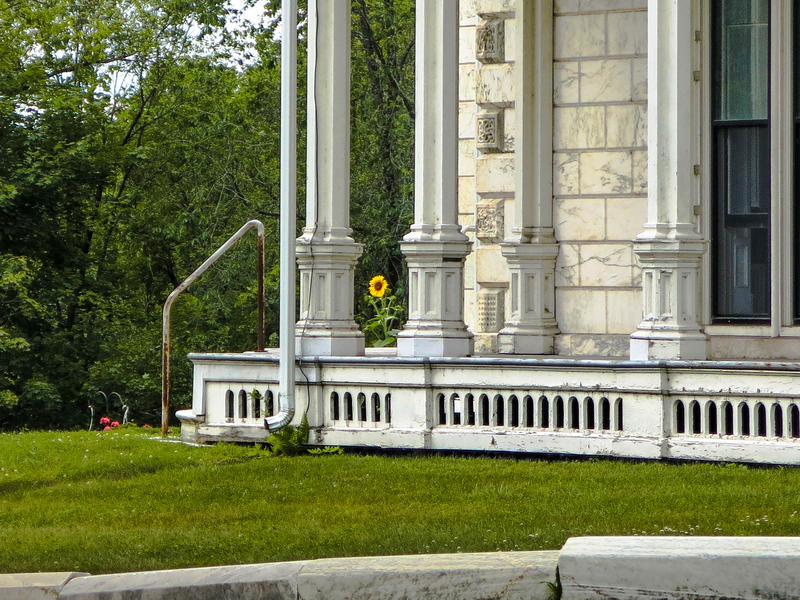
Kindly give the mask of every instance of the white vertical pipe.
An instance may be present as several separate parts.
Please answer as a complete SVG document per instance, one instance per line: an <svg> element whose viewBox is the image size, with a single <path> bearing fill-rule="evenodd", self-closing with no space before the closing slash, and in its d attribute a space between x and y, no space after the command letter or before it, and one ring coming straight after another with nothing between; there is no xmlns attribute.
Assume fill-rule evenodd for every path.
<svg viewBox="0 0 800 600"><path fill-rule="evenodd" d="M281 71L281 126L280 273L280 342L279 365L279 414L265 420L268 430L278 429L290 422L294 414L295 398L295 347L296 257L295 253L296 235L296 116L297 94L296 89L297 67L297 0L283 0L282 8Z"/></svg>

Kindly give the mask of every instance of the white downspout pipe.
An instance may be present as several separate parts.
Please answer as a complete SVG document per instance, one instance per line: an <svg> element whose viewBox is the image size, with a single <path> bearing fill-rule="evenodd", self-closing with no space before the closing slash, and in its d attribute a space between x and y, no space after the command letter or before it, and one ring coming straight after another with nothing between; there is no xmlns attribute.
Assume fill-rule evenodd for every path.
<svg viewBox="0 0 800 600"><path fill-rule="evenodd" d="M296 116L297 94L296 90L297 32L297 0L283 0L282 7L281 68L281 120L280 241L280 332L279 377L279 413L264 420L265 428L269 431L278 430L291 422L295 413L295 372L296 354L295 347L296 257L295 253L296 235Z"/></svg>

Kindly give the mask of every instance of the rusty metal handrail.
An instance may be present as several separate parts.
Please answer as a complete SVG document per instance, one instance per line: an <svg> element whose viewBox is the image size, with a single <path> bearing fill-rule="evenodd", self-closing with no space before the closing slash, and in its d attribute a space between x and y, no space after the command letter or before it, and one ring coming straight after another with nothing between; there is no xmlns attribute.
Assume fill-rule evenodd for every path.
<svg viewBox="0 0 800 600"><path fill-rule="evenodd" d="M250 220L235 233L178 286L171 293L164 304L162 326L162 435L166 435L168 427L168 420L170 381L170 313L171 307L176 298L184 291L250 229L257 228L258 238L257 244L258 254L258 303L257 348L259 352L264 350L264 306L265 302L264 291L264 226L259 220Z"/></svg>

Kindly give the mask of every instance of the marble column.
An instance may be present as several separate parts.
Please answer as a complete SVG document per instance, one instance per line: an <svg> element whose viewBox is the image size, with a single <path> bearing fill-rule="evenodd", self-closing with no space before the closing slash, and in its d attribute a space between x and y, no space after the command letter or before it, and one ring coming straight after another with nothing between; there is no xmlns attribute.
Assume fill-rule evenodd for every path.
<svg viewBox="0 0 800 600"><path fill-rule="evenodd" d="M470 243L457 222L457 199L458 35L459 19L458 0L417 0L416 8L415 221L401 245L409 271L409 318L398 338L398 356L465 356L472 352L472 338L463 320L463 294L464 260L470 249Z"/></svg>
<svg viewBox="0 0 800 600"><path fill-rule="evenodd" d="M501 353L526 354L553 354L554 336L559 333L555 317L555 297L554 274L558 247L554 236L552 198L552 26L553 0L530 2L518 0L515 12L516 57L514 69L516 130L515 135L515 221L510 235L501 245L501 251L507 261L511 277L510 301L504 326L498 334L498 348Z"/></svg>
<svg viewBox="0 0 800 600"><path fill-rule="evenodd" d="M692 102L698 93L692 61L695 40L692 16L694 1L650 0L648 6L648 212L643 230L634 241L634 249L642 268L643 320L631 337L630 356L633 360L704 359L707 354L707 339L700 326L700 264L708 244L699 233L694 217L694 208L698 201L694 166L698 161L699 115Z"/></svg>
<svg viewBox="0 0 800 600"><path fill-rule="evenodd" d="M300 318L296 328L298 354L303 355L362 355L364 351L364 337L354 322L354 267L363 247L353 241L349 225L350 95L350 0L309 0L308 21L308 56L306 225L297 243L297 259L301 280L300 303Z"/></svg>

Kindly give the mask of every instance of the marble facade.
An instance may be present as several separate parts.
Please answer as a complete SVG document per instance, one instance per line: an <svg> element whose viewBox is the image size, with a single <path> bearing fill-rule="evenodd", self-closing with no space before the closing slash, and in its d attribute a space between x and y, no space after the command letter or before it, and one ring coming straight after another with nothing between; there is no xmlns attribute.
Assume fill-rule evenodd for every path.
<svg viewBox="0 0 800 600"><path fill-rule="evenodd" d="M641 274L631 244L645 222L647 197L647 2L600 0L588 2L555 1L552 18L552 215L558 255L555 271L555 314L560 334L555 336L555 355L628 357L629 337L641 319ZM507 234L514 225L516 104L518 95L512 75L518 60L515 1L470 0L461 2L459 121L459 220L475 246L467 261L469 285L466 289L466 321L475 334L475 353L496 353L499 328L487 330L482 297L504 293L506 312L510 309L510 271L495 228L488 234L485 227L504 223ZM487 60L485 45L493 51Z"/></svg>

